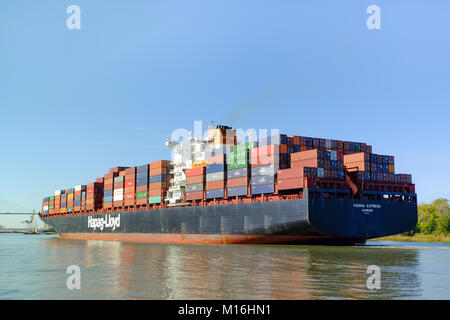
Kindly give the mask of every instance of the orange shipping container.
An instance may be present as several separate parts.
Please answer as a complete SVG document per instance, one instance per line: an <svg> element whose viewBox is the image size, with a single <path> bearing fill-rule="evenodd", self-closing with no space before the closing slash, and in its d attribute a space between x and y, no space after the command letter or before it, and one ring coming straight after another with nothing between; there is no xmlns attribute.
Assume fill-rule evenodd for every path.
<svg viewBox="0 0 450 320"><path fill-rule="evenodd" d="M143 192L148 191L148 185L143 185L141 186L137 186L136 188L136 192Z"/></svg>
<svg viewBox="0 0 450 320"><path fill-rule="evenodd" d="M211 181L206 183L206 189L208 190L223 189L225 185L224 180L218 180L214 181Z"/></svg>
<svg viewBox="0 0 450 320"><path fill-rule="evenodd" d="M150 197L157 196L161 196L165 194L166 192L167 194L167 189L153 189L149 191L149 195Z"/></svg>
<svg viewBox="0 0 450 320"><path fill-rule="evenodd" d="M291 162L296 161L314 159L318 159L318 149L311 149L313 150L302 151L294 153L291 153Z"/></svg>
<svg viewBox="0 0 450 320"><path fill-rule="evenodd" d="M301 167L292 167L294 168L280 170L278 173L278 180L289 179L303 177L303 168Z"/></svg>
<svg viewBox="0 0 450 320"><path fill-rule="evenodd" d="M291 163L291 167L294 168L310 167L314 167L316 168L318 167L318 163L317 159L306 159L308 160L292 161Z"/></svg>
<svg viewBox="0 0 450 320"><path fill-rule="evenodd" d="M223 155L218 155L211 157L209 157L205 159L205 163L208 165L216 164L220 164L225 163L225 154L221 154Z"/></svg>
<svg viewBox="0 0 450 320"><path fill-rule="evenodd" d="M240 178L236 178L228 179L227 183L227 187L229 188L243 186L247 186L248 184L248 178L246 177L242 177Z"/></svg>
<svg viewBox="0 0 450 320"><path fill-rule="evenodd" d="M203 175L199 175L197 176L187 176L186 179L186 184L194 184L203 183L205 179L205 176Z"/></svg>
<svg viewBox="0 0 450 320"><path fill-rule="evenodd" d="M167 189L169 185L169 183L167 182L154 182L149 184L149 190L156 190Z"/></svg>
<svg viewBox="0 0 450 320"><path fill-rule="evenodd" d="M303 188L304 186L304 181L303 177L299 177L301 178L295 178L289 179L279 180L277 184L278 186L278 190L287 190Z"/></svg>
<svg viewBox="0 0 450 320"><path fill-rule="evenodd" d="M154 168L150 170L150 176L160 175L164 174L168 174L168 168L166 167L157 167L159 168Z"/></svg>
<svg viewBox="0 0 450 320"><path fill-rule="evenodd" d="M350 172L359 171L370 171L371 167L370 163L368 162L346 162L345 165L346 169Z"/></svg>
<svg viewBox="0 0 450 320"><path fill-rule="evenodd" d="M360 153L356 153L348 154L344 155L344 165L346 165L346 163L352 163L359 162L357 163L364 162L370 162L370 157L368 153L362 152L358 152Z"/></svg>
<svg viewBox="0 0 450 320"><path fill-rule="evenodd" d="M168 160L161 160L159 161L158 161L150 163L150 170L153 169L159 168L162 167L169 167L170 165L170 161Z"/></svg>

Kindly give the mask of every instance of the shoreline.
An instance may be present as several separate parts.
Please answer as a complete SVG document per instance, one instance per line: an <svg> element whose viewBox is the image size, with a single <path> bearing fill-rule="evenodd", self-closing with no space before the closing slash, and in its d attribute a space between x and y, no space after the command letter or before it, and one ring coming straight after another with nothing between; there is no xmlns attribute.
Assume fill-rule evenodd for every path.
<svg viewBox="0 0 450 320"><path fill-rule="evenodd" d="M435 242L450 243L450 236L438 235L430 235L416 234L412 236L400 235L395 235L383 237L379 238L369 239L369 241L386 241L419 242Z"/></svg>

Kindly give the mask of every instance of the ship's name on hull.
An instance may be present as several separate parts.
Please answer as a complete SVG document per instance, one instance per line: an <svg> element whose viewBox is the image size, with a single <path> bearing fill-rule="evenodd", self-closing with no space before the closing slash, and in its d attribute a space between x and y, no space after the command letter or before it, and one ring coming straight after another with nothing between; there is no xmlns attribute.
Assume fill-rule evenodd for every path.
<svg viewBox="0 0 450 320"><path fill-rule="evenodd" d="M363 214L370 214L374 212L374 209L380 209L381 207L381 205L379 204L353 204L354 209L355 208L359 208Z"/></svg>
<svg viewBox="0 0 450 320"><path fill-rule="evenodd" d="M112 230L114 230L119 227L120 227L120 215L119 213L117 217L112 217L109 213L102 218L93 218L92 216L88 216L88 228L92 228L94 230L98 229L102 230L105 228L112 228Z"/></svg>

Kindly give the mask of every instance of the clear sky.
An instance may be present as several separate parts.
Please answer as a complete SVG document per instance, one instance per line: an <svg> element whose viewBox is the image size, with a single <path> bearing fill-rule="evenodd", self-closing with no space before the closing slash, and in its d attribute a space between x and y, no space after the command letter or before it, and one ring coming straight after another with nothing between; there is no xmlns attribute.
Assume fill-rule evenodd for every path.
<svg viewBox="0 0 450 320"><path fill-rule="evenodd" d="M450 198L450 110L450 29L447 22L450 2L445 0L349 1L260 1L256 0L172 1L76 0L30 1L0 1L0 212L40 209L42 199L57 190L91 182L116 165L139 165L171 156L164 143L175 128L192 128L194 120L210 120L240 128L279 128L283 133L364 142L373 145L375 153L394 155L397 173L412 173L420 203L442 197ZM68 30L66 8L74 3L81 8L81 30ZM366 8L374 3L381 8L381 30L368 30ZM8 225L15 218L0 217L0 224Z"/></svg>

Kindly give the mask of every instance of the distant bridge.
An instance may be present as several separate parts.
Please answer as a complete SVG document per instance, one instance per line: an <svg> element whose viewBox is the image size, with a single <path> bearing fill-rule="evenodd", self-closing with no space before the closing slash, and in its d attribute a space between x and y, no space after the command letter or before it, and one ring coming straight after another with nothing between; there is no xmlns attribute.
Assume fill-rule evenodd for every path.
<svg viewBox="0 0 450 320"><path fill-rule="evenodd" d="M0 212L0 215L31 215L34 213L32 212L25 212L27 213L20 212L22 213L18 212Z"/></svg>

